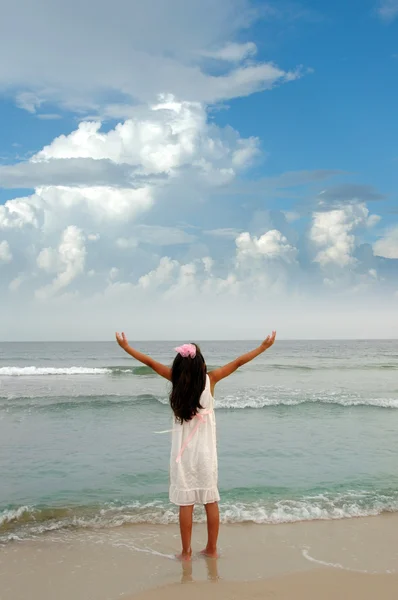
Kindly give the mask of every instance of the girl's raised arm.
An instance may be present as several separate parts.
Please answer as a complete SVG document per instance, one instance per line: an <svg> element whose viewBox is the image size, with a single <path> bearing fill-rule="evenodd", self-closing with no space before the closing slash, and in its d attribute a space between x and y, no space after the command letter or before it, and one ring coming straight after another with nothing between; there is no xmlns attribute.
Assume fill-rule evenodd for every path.
<svg viewBox="0 0 398 600"><path fill-rule="evenodd" d="M126 337L124 333L116 333L116 340L120 347L124 350L135 359L140 362L154 370L158 374L166 379L170 381L171 379L171 368L156 361L150 357L136 350L130 346Z"/></svg>
<svg viewBox="0 0 398 600"><path fill-rule="evenodd" d="M233 361L209 373L209 376L213 389L216 383L230 375L243 365L251 361L273 345L276 337L276 333L274 330L257 348L239 357Z"/></svg>

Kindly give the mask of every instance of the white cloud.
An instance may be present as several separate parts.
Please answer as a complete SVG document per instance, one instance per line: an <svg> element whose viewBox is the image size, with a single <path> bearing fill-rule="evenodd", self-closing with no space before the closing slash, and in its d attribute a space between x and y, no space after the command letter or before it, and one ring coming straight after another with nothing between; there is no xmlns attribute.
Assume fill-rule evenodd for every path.
<svg viewBox="0 0 398 600"><path fill-rule="evenodd" d="M378 13L381 18L386 21L391 21L395 19L398 15L398 0L379 0Z"/></svg>
<svg viewBox="0 0 398 600"><path fill-rule="evenodd" d="M294 263L297 255L297 249L289 244L285 236L278 230L270 230L258 238L250 235L248 232L241 233L236 240L237 252L237 260L239 264L248 259L265 258L271 260L281 260L287 263Z"/></svg>
<svg viewBox="0 0 398 600"><path fill-rule="evenodd" d="M373 249L375 254L382 257L393 259L398 259L398 225L389 229L382 238L378 239L373 245Z"/></svg>
<svg viewBox="0 0 398 600"><path fill-rule="evenodd" d="M141 272L154 260L139 253L140 245L165 246L191 244L196 241L196 236L186 232L184 228L142 223L136 221L150 210L167 210L172 202L182 202L182 208L191 206L196 194L200 201L208 197L211 189L220 185L226 180L231 181L250 164L251 159L258 151L258 139L243 139L230 127L222 129L208 122L205 108L197 103L177 102L171 96L159 104L149 107L137 107L134 117L103 133L99 123L82 123L71 134L57 138L21 166L40 170L44 166L51 175L53 184L37 186L33 195L11 200L0 206L0 231L8 232L16 246L20 248L18 269L30 272L39 267L40 279L51 273L58 273L59 248L65 228L71 225L82 231L88 243L89 270L96 273L95 282L99 280L101 271L112 267L108 260L118 261L127 269L131 255L126 249L134 250ZM128 168L131 180L136 182L136 187L125 187L126 172L117 184L116 167ZM153 177L153 171L168 170L167 179ZM79 185L65 185L58 182L69 180L76 184L77 176L74 168L79 174ZM54 283L49 291L62 290L64 286ZM97 184L102 169L102 185Z"/></svg>
<svg viewBox="0 0 398 600"><path fill-rule="evenodd" d="M346 267L355 263L356 259L352 255L355 245L355 237L354 232L357 227L364 227L367 225L369 212L364 204L353 204L334 210L323 212L314 212L312 224L309 234L309 237L316 251L314 261L319 263L323 267L330 265L335 265L339 267Z"/></svg>
<svg viewBox="0 0 398 600"><path fill-rule="evenodd" d="M21 229L29 225L37 229L42 227L46 230L58 229L71 220L77 219L87 226L94 220L98 223L104 223L110 220L121 221L125 222L151 207L153 200L151 189L147 187L139 189L128 189L108 187L82 187L78 188L61 186L38 187L32 196L7 201L4 206L0 206L0 229L8 228Z"/></svg>
<svg viewBox="0 0 398 600"><path fill-rule="evenodd" d="M24 227L29 225L38 228L38 204L35 197L28 197L26 198L19 198L7 201L4 205L0 205L0 229L21 229Z"/></svg>
<svg viewBox="0 0 398 600"><path fill-rule="evenodd" d="M214 302L217 296L229 293L236 295L240 288L240 283L235 273L227 273L225 277L216 277L213 272L215 261L209 256L189 262L181 262L165 256L161 258L156 268L140 278L135 289L152 293L152 298L157 298L153 294L161 293L161 297L168 301L173 298L180 302L189 302L193 299L201 297L212 298Z"/></svg>
<svg viewBox="0 0 398 600"><path fill-rule="evenodd" d="M31 92L19 92L16 97L16 103L18 107L23 109L31 113L35 113L42 103L42 100L35 94Z"/></svg>
<svg viewBox="0 0 398 600"><path fill-rule="evenodd" d="M214 266L214 260L210 257L204 257L202 260L204 267L206 273L211 274L213 266Z"/></svg>
<svg viewBox="0 0 398 600"><path fill-rule="evenodd" d="M44 248L39 255L37 261L40 268L46 271L58 273L50 284L38 290L36 294L38 298L43 299L47 298L70 285L76 278L84 272L86 257L85 239L82 231L78 228L74 226L68 226L63 233L61 241L57 249L49 248Z"/></svg>
<svg viewBox="0 0 398 600"><path fill-rule="evenodd" d="M371 228L378 224L381 220L381 218L379 215L373 214L369 216L367 220L367 226Z"/></svg>
<svg viewBox="0 0 398 600"><path fill-rule="evenodd" d="M49 273L57 272L59 264L58 255L57 251L52 248L43 248L39 254L37 258L37 264L39 268Z"/></svg>
<svg viewBox="0 0 398 600"><path fill-rule="evenodd" d="M43 0L32 14L29 0L14 0L7 3L5 17L0 22L0 52L3 57L13 47L13 60L0 62L0 87L11 91L18 90L18 104L31 112L44 109L46 102L61 104L67 108L88 111L92 114L105 111L115 105L120 115L126 116L133 102L152 102L160 92L171 92L184 99L210 103L251 93L297 77L297 71L286 71L270 63L238 64L254 51L252 42L236 43L236 39L257 14L250 0L192 0L185 2L178 0L153 0L149 3L114 0L110 19L109 4L104 0L88 0L83 4L77 0L71 0L67 5L61 0ZM210 48L217 48L227 66L234 60L237 67L216 75L207 69L202 56Z"/></svg>
<svg viewBox="0 0 398 600"><path fill-rule="evenodd" d="M8 241L4 240L0 242L0 264L3 263L7 263L11 262L12 258L12 255Z"/></svg>
<svg viewBox="0 0 398 600"><path fill-rule="evenodd" d="M144 289L156 289L164 284L170 284L173 278L174 273L179 267L178 262L167 257L163 257L160 261L159 265L153 270L140 278L138 282L138 286Z"/></svg>
<svg viewBox="0 0 398 600"><path fill-rule="evenodd" d="M101 169L105 168L111 183L117 182L118 177L122 184L129 176L132 184L137 177L148 175L150 183L157 183L149 178L155 174L167 172L172 177L179 168L195 169L212 184L232 180L236 172L248 167L259 151L259 140L253 137L245 139L230 127L223 129L208 123L206 109L202 104L195 102L179 102L169 95L160 102L149 107L137 107L133 116L106 133L101 132L101 122L80 122L78 129L67 136L61 135L31 158L31 169L42 169L44 162L48 169L69 169L69 177L76 179L77 160L83 160L80 169L82 176L87 166L94 177L98 177ZM108 161L105 165L101 163L94 169L97 161ZM67 160L74 160L69 166Z"/></svg>

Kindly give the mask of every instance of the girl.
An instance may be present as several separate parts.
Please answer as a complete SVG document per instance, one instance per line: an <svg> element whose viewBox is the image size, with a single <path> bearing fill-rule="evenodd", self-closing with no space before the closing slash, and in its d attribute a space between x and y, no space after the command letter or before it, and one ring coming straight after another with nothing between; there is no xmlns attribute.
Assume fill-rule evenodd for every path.
<svg viewBox="0 0 398 600"><path fill-rule="evenodd" d="M170 486L169 493L170 501L179 507L179 516L182 545L182 551L179 557L183 560L191 560L191 539L194 504L203 504L206 510L208 538L207 547L201 552L208 557L217 557L217 544L219 529L219 514L218 503L219 499L215 417L214 412L214 389L216 384L259 355L273 345L276 334L275 330L255 349L243 355L224 366L207 373L206 364L198 344L185 344L175 349L177 353L171 368L130 347L124 333L116 333L116 341L131 356L151 368L157 373L172 383L170 395L170 404L174 414L174 427L172 431L172 444L170 464Z"/></svg>

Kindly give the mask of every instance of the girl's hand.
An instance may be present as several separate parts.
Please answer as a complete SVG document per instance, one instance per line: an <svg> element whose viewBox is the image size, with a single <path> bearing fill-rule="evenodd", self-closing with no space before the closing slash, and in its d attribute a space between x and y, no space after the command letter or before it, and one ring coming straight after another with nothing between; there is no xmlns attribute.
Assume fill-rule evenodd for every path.
<svg viewBox="0 0 398 600"><path fill-rule="evenodd" d="M130 346L126 337L124 333L120 333L116 332L116 340L119 346L135 359L154 370L157 373L171 382L171 369L167 366L160 363L156 361L150 357L136 350Z"/></svg>
<svg viewBox="0 0 398 600"><path fill-rule="evenodd" d="M129 347L129 344L124 332L120 334L121 333L116 332L116 340L119 345L119 346L125 350Z"/></svg>
<svg viewBox="0 0 398 600"><path fill-rule="evenodd" d="M276 335L276 331L273 331L271 335L270 335L261 343L261 347L264 351L271 347L274 343Z"/></svg>

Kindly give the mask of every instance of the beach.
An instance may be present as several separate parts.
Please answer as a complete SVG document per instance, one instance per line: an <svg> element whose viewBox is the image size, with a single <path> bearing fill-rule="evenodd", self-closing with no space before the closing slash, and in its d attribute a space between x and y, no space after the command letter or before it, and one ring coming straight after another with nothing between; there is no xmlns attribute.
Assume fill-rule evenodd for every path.
<svg viewBox="0 0 398 600"><path fill-rule="evenodd" d="M173 558L180 546L177 526L147 526L138 525L104 531L64 532L34 540L11 543L1 549L0 586L0 600L51 600L73 600L160 599L199 598L205 591L208 598L243 599L272 598L289 600L351 598L391 600L396 598L398 587L396 531L398 526L398 516L386 515L380 517L280 525L227 525L222 527L220 541L221 557L217 560L200 558L196 552L204 545L206 533L203 524L194 527L194 554L192 562L180 562Z"/></svg>
<svg viewBox="0 0 398 600"><path fill-rule="evenodd" d="M398 526L398 393L396 385L398 341L298 342L283 341L220 385L215 394L218 443L221 528L219 561L207 561L197 555L206 542L203 508L196 509L192 565L181 564L173 558L180 549L177 509L168 502L169 434L157 433L169 429L172 423L168 399L168 384L122 354L115 343L0 344L0 600L26 600L115 600L119 598L178 598L187 592L181 582L191 584L189 594L217 594L217 598L329 598L396 598L398 553L395 536ZM255 346L249 342L203 342L202 347L211 370ZM138 347L168 365L172 359L175 342L146 342Z"/></svg>

